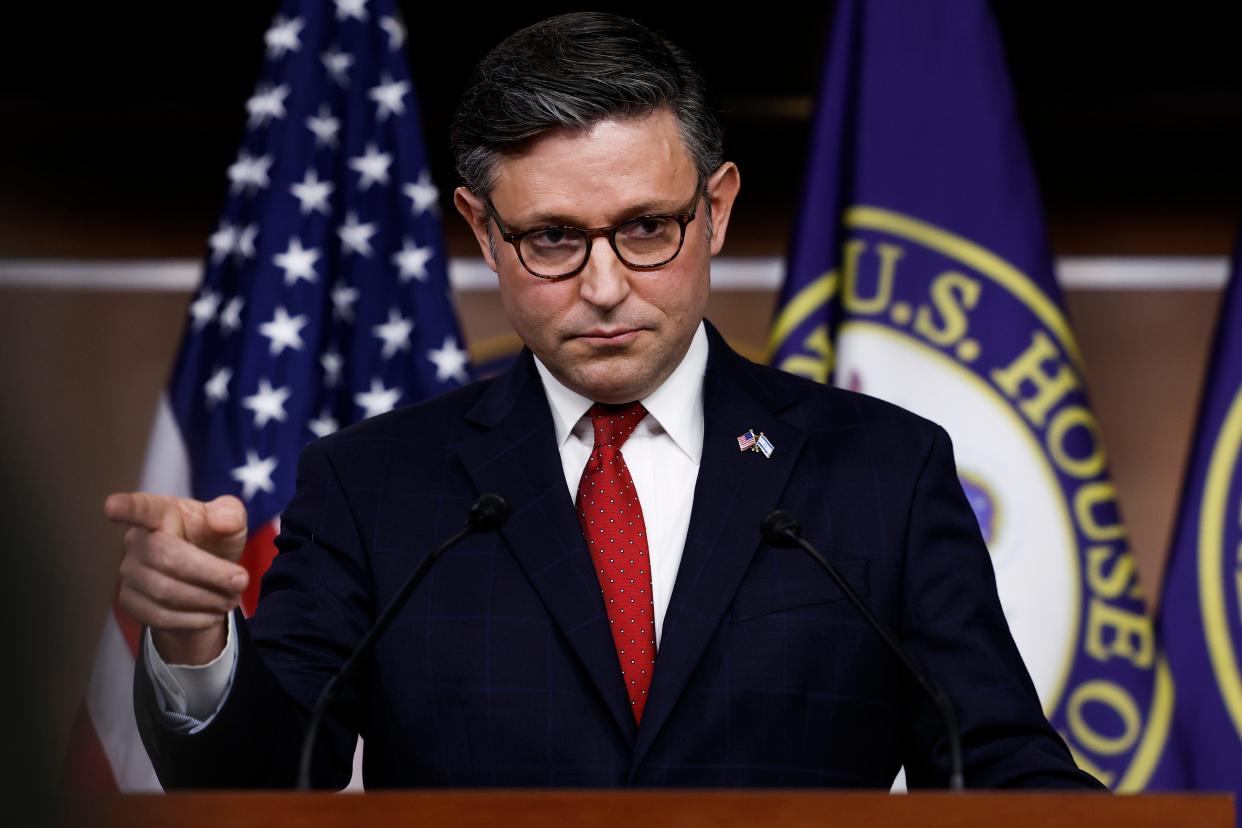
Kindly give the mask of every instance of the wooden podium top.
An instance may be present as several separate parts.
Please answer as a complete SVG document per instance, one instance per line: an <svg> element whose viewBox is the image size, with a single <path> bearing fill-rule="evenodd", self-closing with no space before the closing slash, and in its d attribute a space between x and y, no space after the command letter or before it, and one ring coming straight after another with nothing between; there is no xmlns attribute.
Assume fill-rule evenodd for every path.
<svg viewBox="0 0 1242 828"><path fill-rule="evenodd" d="M977 826L1089 826L1235 828L1232 797L1224 794L1111 795L1095 793L980 792L904 794L802 791L488 791L382 792L363 794L256 792L189 793L82 797L66 802L62 821L65 825L106 828L229 826L234 828L386 825L529 828L612 827L624 822L643 828L730 828L737 825L794 828L859 825L931 828Z"/></svg>

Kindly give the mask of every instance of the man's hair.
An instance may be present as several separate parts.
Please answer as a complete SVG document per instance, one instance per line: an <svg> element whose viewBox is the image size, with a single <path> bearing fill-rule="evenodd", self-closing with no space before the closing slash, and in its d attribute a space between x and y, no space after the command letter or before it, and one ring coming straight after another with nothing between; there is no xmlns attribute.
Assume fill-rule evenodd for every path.
<svg viewBox="0 0 1242 828"><path fill-rule="evenodd" d="M464 185L479 197L486 199L495 183L498 156L519 150L527 142L554 129L584 130L606 119L646 116L663 107L675 114L685 146L704 181L723 161L722 130L708 102L703 78L685 53L672 42L632 20L606 13L585 12L555 16L519 31L502 41L482 60L457 109L451 135L457 171Z"/></svg>

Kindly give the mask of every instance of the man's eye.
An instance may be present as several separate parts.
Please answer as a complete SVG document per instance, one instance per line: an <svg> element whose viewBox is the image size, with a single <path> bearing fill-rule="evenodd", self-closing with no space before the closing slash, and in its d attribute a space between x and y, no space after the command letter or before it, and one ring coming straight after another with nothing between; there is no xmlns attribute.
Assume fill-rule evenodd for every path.
<svg viewBox="0 0 1242 828"><path fill-rule="evenodd" d="M640 240L661 237L665 231L668 219L654 217L640 219L629 223L622 228L622 233L627 237Z"/></svg>
<svg viewBox="0 0 1242 828"><path fill-rule="evenodd" d="M533 233L527 237L528 242L541 248L554 248L573 244L574 240L572 235L563 228L554 227Z"/></svg>

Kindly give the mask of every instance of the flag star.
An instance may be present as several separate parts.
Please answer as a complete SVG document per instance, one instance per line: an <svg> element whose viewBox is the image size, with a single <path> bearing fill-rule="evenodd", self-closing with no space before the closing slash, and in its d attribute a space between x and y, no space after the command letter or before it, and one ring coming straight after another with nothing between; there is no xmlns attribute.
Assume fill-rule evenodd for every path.
<svg viewBox="0 0 1242 828"><path fill-rule="evenodd" d="M217 403L228 401L228 385L232 377L232 370L227 367L221 367L216 370L205 384L204 389L207 399L207 406L210 410Z"/></svg>
<svg viewBox="0 0 1242 828"><path fill-rule="evenodd" d="M391 411L401 396L401 392L399 388L386 389L379 378L372 380L370 391L355 393L354 398L355 404L364 409L363 419Z"/></svg>
<svg viewBox="0 0 1242 828"><path fill-rule="evenodd" d="M350 54L340 51L338 47L332 46L321 54L321 60L326 70L335 83L344 88L349 87L349 76L348 71L355 60Z"/></svg>
<svg viewBox="0 0 1242 828"><path fill-rule="evenodd" d="M355 288L349 286L342 282L338 282L332 290L330 296L334 311L334 315L349 323L354 321L353 303L358 299L359 291Z"/></svg>
<svg viewBox="0 0 1242 828"><path fill-rule="evenodd" d="M243 398L243 407L254 412L254 424L256 428L262 427L273 419L283 422L288 418L283 405L290 395L292 390L288 387L273 389L267 378L260 378L259 383L259 388L256 394Z"/></svg>
<svg viewBox="0 0 1242 828"><path fill-rule="evenodd" d="M394 16L383 16L380 21L380 26L389 36L389 48L395 50L400 49L403 45L406 35L406 30L398 18Z"/></svg>
<svg viewBox="0 0 1242 828"><path fill-rule="evenodd" d="M409 338L414 326L413 320L401 316L399 308L390 308L388 322L373 326L373 334L382 340L384 344L380 355L385 359L389 359L399 351L407 351L410 346Z"/></svg>
<svg viewBox="0 0 1242 828"><path fill-rule="evenodd" d="M408 282L410 278L416 278L420 281L425 281L428 276L426 264L434 255L434 247L430 245L420 248L408 237L404 239L403 248L392 256L391 260L399 269L399 277L401 282Z"/></svg>
<svg viewBox="0 0 1242 828"><path fill-rule="evenodd" d="M254 257L256 253L255 242L260 229L255 222L241 229L234 241L233 251L235 260L240 261Z"/></svg>
<svg viewBox="0 0 1242 828"><path fill-rule="evenodd" d="M334 0L336 8L336 20L344 20L350 18L356 19L364 22L367 18L366 6L367 0Z"/></svg>
<svg viewBox="0 0 1242 828"><path fill-rule="evenodd" d="M290 192L300 201L300 211L304 216L312 211L321 212L324 216L329 214L328 198L334 190L334 184L329 181L319 181L316 169L308 169L303 180L290 186Z"/></svg>
<svg viewBox="0 0 1242 828"><path fill-rule="evenodd" d="M319 438L325 437L333 433L339 429L339 423L331 415L325 408L318 417L308 422L308 428Z"/></svg>
<svg viewBox="0 0 1242 828"><path fill-rule="evenodd" d="M275 310L275 314L272 320L259 326L260 334L270 339L270 355L278 355L286 348L301 350L304 346L300 333L301 328L307 324L307 317L301 314L291 318L283 306L278 306Z"/></svg>
<svg viewBox="0 0 1242 828"><path fill-rule="evenodd" d="M373 183L387 185L389 181L388 169L392 162L391 153L379 153L374 143L368 143L365 155L350 158L348 162L350 168L356 171L361 175L358 184L359 190L366 192Z"/></svg>
<svg viewBox="0 0 1242 828"><path fill-rule="evenodd" d="M338 144L337 135L340 128L340 121L331 115L331 109L326 104L321 106L318 115L309 117L306 122L307 127L315 134L316 147L325 146L336 148Z"/></svg>
<svg viewBox="0 0 1242 828"><path fill-rule="evenodd" d="M232 469L232 478L243 484L243 497L250 501L259 490L268 493L273 492L275 488L271 475L278 464L276 455L262 460L253 449L247 449L247 461L245 465Z"/></svg>
<svg viewBox="0 0 1242 828"><path fill-rule="evenodd" d="M403 97L410 91L410 84L405 81L394 81L389 74L384 73L380 84L368 90L368 97L377 103L376 119L380 122L385 121L389 115L402 115L405 111Z"/></svg>
<svg viewBox="0 0 1242 828"><path fill-rule="evenodd" d="M243 150L237 159L228 169L228 176L231 182L230 191L235 194L243 190L248 194L252 194L255 190L266 188L270 183L268 176L268 171L273 161L272 155L265 155L255 159Z"/></svg>
<svg viewBox="0 0 1242 828"><path fill-rule="evenodd" d="M193 326L196 331L200 331L208 324L215 319L221 300L221 295L207 288L190 304L189 313L193 320Z"/></svg>
<svg viewBox="0 0 1242 828"><path fill-rule="evenodd" d="M233 296L229 301L219 315L219 323L221 331L226 334L231 333L239 329L241 325L241 320L240 315L245 301L243 297L239 296Z"/></svg>
<svg viewBox="0 0 1242 828"><path fill-rule="evenodd" d="M274 88L264 84L246 101L246 108L249 115L248 126L253 127L265 125L273 119L281 119L285 117L284 99L288 96L290 89L288 85L283 84Z"/></svg>
<svg viewBox="0 0 1242 828"><path fill-rule="evenodd" d="M287 250L273 257L274 264L284 270L284 281L287 286L292 286L300 279L312 284L317 281L314 264L321 254L317 248L303 249L299 237L293 237L290 241Z"/></svg>
<svg viewBox="0 0 1242 828"><path fill-rule="evenodd" d="M439 193L438 188L432 183L429 170L424 170L420 173L417 181L403 186L403 193L412 200L413 213L416 217L429 209L437 208Z"/></svg>
<svg viewBox="0 0 1242 828"><path fill-rule="evenodd" d="M468 361L468 353L459 347L454 337L447 335L441 348L428 350L427 358L436 365L436 381L442 381L453 379L460 383L465 383L468 379L466 368Z"/></svg>
<svg viewBox="0 0 1242 828"><path fill-rule="evenodd" d="M233 251L237 234L237 229L227 222L222 222L218 229L210 235L208 242L211 251L211 259L213 263L217 264L225 258Z"/></svg>
<svg viewBox="0 0 1242 828"><path fill-rule="evenodd" d="M325 372L324 384L328 387L334 387L339 384L343 367L343 358L334 348L323 353L320 358L320 362Z"/></svg>
<svg viewBox="0 0 1242 828"><path fill-rule="evenodd" d="M351 211L347 216L345 221L338 229L338 234L347 252L357 253L369 257L372 253L370 238L379 230L375 223L359 224L356 213Z"/></svg>
<svg viewBox="0 0 1242 828"><path fill-rule="evenodd" d="M265 33L266 53L269 58L279 60L289 51L298 52L300 48L299 32L304 26L304 21L300 16L289 20L281 15L276 17L272 25Z"/></svg>

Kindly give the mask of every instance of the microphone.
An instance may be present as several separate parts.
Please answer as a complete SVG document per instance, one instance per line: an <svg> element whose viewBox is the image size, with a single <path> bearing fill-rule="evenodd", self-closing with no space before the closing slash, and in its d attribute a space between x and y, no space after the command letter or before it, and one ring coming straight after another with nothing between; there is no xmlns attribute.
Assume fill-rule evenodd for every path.
<svg viewBox="0 0 1242 828"><path fill-rule="evenodd" d="M491 493L483 493L471 507L468 513L467 519L469 531L473 533L478 533L497 530L506 522L511 513L511 506L507 499L497 494Z"/></svg>
<svg viewBox="0 0 1242 828"><path fill-rule="evenodd" d="M501 495L486 492L477 499L468 512L466 526L445 540L418 565L392 601L384 610L358 645L323 689L313 709L305 732L300 755L297 788L303 791L310 790L310 767L317 734L323 719L335 699L338 690L352 674L364 656L368 654L379 637L385 632L400 609L439 557L469 535L498 530L506 522L511 512L510 502Z"/></svg>
<svg viewBox="0 0 1242 828"><path fill-rule="evenodd" d="M949 736L951 768L949 790L958 791L964 790L964 779L960 732L953 709L940 686L932 679L921 672L893 636L836 568L808 541L802 536L802 530L797 520L787 512L778 509L771 512L761 521L760 530L764 541L777 548L801 547L825 569L847 598L878 634L908 672L929 696L939 711Z"/></svg>

